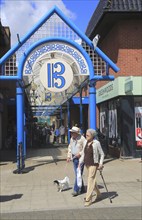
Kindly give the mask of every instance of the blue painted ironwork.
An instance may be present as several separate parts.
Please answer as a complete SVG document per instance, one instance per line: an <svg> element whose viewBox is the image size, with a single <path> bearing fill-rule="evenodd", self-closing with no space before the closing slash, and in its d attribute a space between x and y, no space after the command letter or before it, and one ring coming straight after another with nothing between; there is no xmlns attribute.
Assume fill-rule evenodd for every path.
<svg viewBox="0 0 142 220"><path fill-rule="evenodd" d="M89 98L90 120L90 128L92 128L96 129L96 90L95 85L96 81L101 80L114 80L114 77L109 75L109 67L111 67L115 72L119 72L119 68L106 56L106 54L101 51L98 47L94 48L92 41L72 23L57 7L53 7L47 14L26 34L24 38L20 39L20 41L3 56L0 60L0 65L4 64L9 57L11 57L29 38L55 13L82 39L87 44L108 64L107 75L105 76L94 75L94 68L92 64L92 62L89 56L86 51L82 48L82 46L70 39L64 38L59 36L57 37L47 38L40 40L34 44L32 44L30 48L26 51L25 51L23 56L20 61L18 68L18 75L16 76L10 76L0 75L0 80L22 80L23 78L23 67L26 60L31 51L32 51L38 46L45 42L52 42L56 41L65 42L71 45L77 49L84 57L89 67L89 74L90 72L89 79L90 83L89 94ZM24 144L24 107L23 88L17 83L16 95L17 97L17 163L18 161L18 147L20 143ZM70 126L70 118L69 101L67 101L68 115L68 128L69 130ZM68 130L68 141L70 140L70 135ZM81 101L79 102L82 102L82 98Z"/></svg>
<svg viewBox="0 0 142 220"><path fill-rule="evenodd" d="M24 135L24 100L23 96L24 98L23 87L22 89L19 85L19 83L17 83L16 93L16 97L17 105L16 104L17 110L17 167L19 168L20 164L19 166L19 156L20 158L19 151L19 145L21 142L22 148L22 157L24 156L23 151ZM22 163L23 165L24 167L24 163ZM24 168L23 166L22 168Z"/></svg>
<svg viewBox="0 0 142 220"><path fill-rule="evenodd" d="M0 75L0 80L10 80L14 81L21 80L21 78L17 76L10 76Z"/></svg>
<svg viewBox="0 0 142 220"><path fill-rule="evenodd" d="M80 102L80 97L72 97L73 104L78 104L79 106ZM89 97L82 97L82 104L84 105L85 104L89 104Z"/></svg>
<svg viewBox="0 0 142 220"><path fill-rule="evenodd" d="M90 81L94 81L92 80L99 81L113 81L115 79L114 76L110 75L106 76L108 75L101 76L97 75L94 75L94 77L93 75L91 79L90 77Z"/></svg>
<svg viewBox="0 0 142 220"><path fill-rule="evenodd" d="M56 37L56 41L53 41L54 36L53 38L52 36L52 41L53 42L49 41L50 43L49 45L43 44L49 42L44 41L38 45L34 48L35 50L37 46L38 47L28 58L28 63L27 61L26 67L23 73L23 74L27 75L32 73L32 67L39 57L40 57L47 53L52 52L62 52L66 53L66 54L71 56L78 64L80 68L80 73L78 74L86 74L87 72L87 67L84 61L80 55L76 50L76 48L70 48L70 45L65 45L60 43L65 43L65 41L56 42L57 40L57 38ZM51 64L48 64L47 67L49 75L49 87L51 87L51 78L50 74L52 69L53 67L53 69L57 67L53 65L51 69ZM63 66L61 66L62 71L64 72L65 70ZM59 65L63 65L61 62L57 64ZM41 48L39 48L39 45L41 45ZM62 38L60 37L62 40L63 38L62 36ZM31 50L32 52L33 50L33 49ZM48 39L50 38L45 38ZM54 65L56 65L55 63Z"/></svg>
<svg viewBox="0 0 142 220"><path fill-rule="evenodd" d="M61 37L54 37L50 38L46 38L42 39L39 41L35 43L29 48L28 49L24 54L21 59L19 64L18 73L19 78L22 78L23 69L27 58L32 51L41 45L45 43L62 42L66 43L72 46L78 50L84 57L86 61L87 62L89 67L91 66L92 75L94 76L94 71L93 71L92 62L87 52L83 49L81 45L80 45L74 41ZM70 55L72 54L72 55L76 60L80 66L82 71L82 73L86 73L86 69L84 65L86 65L81 61L83 60L80 60L75 51L69 51L68 48L68 47L64 48L61 50L63 51L69 52ZM36 56L32 56L32 60L28 62L30 63L29 67L27 66L27 73L28 75L31 71L32 64L33 64L36 59L37 59L40 54L40 51ZM55 48L49 48L49 50L53 49Z"/></svg>
<svg viewBox="0 0 142 220"><path fill-rule="evenodd" d="M63 11L61 11L55 6L31 29L20 41L21 42L17 44L6 53L0 60L0 65L1 65L11 56L29 39L40 27L48 19L55 13L78 35L83 40L93 49L94 49L94 46L91 40L73 23L61 12ZM103 60L107 62L105 63L109 63L110 67L116 72L120 71L119 70L119 68L100 50L97 46L95 49L97 54L102 57Z"/></svg>
<svg viewBox="0 0 142 220"><path fill-rule="evenodd" d="M26 138L27 132L26 129L27 131L26 124L26 116L24 112L24 145L23 154L25 159L26 155Z"/></svg>
<svg viewBox="0 0 142 220"><path fill-rule="evenodd" d="M90 124L89 122L89 127L96 130L96 94L95 81L94 84L91 84L89 90L89 108L90 114L89 114L90 116L89 120Z"/></svg>
<svg viewBox="0 0 142 220"><path fill-rule="evenodd" d="M22 38L20 40L20 42L19 42L6 53L0 60L0 65L1 65L11 56L27 41L41 26L42 25L47 21L45 20L48 20L54 13L58 13L59 11L59 10L56 6L54 7L50 10L49 11L34 27Z"/></svg>

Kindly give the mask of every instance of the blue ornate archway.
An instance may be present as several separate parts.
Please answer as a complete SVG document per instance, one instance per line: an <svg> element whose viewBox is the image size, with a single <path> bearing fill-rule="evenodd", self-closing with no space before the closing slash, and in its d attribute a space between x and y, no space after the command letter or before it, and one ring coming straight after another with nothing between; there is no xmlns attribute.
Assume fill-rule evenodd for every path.
<svg viewBox="0 0 142 220"><path fill-rule="evenodd" d="M96 92L95 85L96 81L101 80L114 80L114 76L109 75L109 68L112 68L116 73L119 69L98 47L94 48L92 41L73 24L57 7L53 7L36 25L23 38L0 59L0 65L2 65L4 70L4 66L8 59L12 57L16 52L17 64L18 71L14 76L6 75L4 71L0 76L0 80L16 80L17 82L16 95L17 93L17 158L19 157L18 152L18 147L20 142L24 147L23 155L26 156L26 148L24 138L24 89L25 83L29 83L32 78L35 84L39 85L39 76L34 78L34 73L23 74L24 72L24 65L28 66L28 67L33 73L38 66L34 67L34 62L37 61L39 56L44 56L43 47L50 47L50 43L53 47L53 43L61 43L68 47L72 51L72 55L66 52L66 48L62 49L62 56L69 54L68 60L74 61L76 63L76 67L72 67L74 77L75 71L78 70L79 76L79 80L73 81L74 88L77 83L80 87L82 82L89 78L89 83L90 87L89 92L90 123L90 127L96 129ZM98 74L94 71L95 67L91 60L89 55L83 45L87 45L94 54L94 56L97 56L102 59L106 66L105 70L105 74ZM82 59L87 68L87 72L81 76L81 68L77 60L78 59ZM54 53L55 58L57 59L57 55L59 51L59 47L53 50L45 51L47 55L46 59L49 59L48 52L50 52L50 57L52 60L51 52ZM54 108L63 104L63 100L58 103L55 100ZM75 94L78 91L73 88L71 90L71 96ZM64 91L62 91L64 99L67 98ZM67 38L68 31L73 32ZM81 57L75 60L75 56ZM27 77L32 77L29 79L27 81ZM33 60L30 58L34 56ZM41 32L47 32L44 34ZM82 77L84 77L82 81ZM28 88L27 93L28 95Z"/></svg>

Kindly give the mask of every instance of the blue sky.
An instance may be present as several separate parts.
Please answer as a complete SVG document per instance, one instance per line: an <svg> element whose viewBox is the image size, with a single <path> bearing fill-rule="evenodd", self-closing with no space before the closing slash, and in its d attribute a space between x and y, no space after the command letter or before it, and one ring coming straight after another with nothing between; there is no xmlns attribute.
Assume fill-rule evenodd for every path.
<svg viewBox="0 0 142 220"><path fill-rule="evenodd" d="M99 0L71 0L73 1L69 0L64 0L62 1L66 4L67 8L68 8L75 13L77 17L75 18L77 19L73 20L73 21L84 33L86 29L89 21L95 9L98 4Z"/></svg>
<svg viewBox="0 0 142 220"><path fill-rule="evenodd" d="M72 20L80 30L82 30L84 33L86 29L89 21L95 9L98 4L99 0L0 0L1 4L1 9L0 7L1 15L1 21L3 26L9 26L10 28L12 45L16 43L17 43L17 32L21 37L24 35L32 28L32 26L36 24L48 11L49 10L55 5L60 8L66 16Z"/></svg>

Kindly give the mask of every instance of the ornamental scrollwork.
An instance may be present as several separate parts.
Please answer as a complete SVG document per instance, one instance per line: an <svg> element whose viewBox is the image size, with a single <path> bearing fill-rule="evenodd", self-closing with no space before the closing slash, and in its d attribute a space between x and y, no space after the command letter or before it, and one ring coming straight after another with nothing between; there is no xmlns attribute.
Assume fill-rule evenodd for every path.
<svg viewBox="0 0 142 220"><path fill-rule="evenodd" d="M68 45L61 44L57 43L53 43L49 45L43 45L41 48L37 48L29 57L26 62L24 73L25 75L33 73L32 72L32 67L33 65L40 56L46 53L53 52L60 52L60 51L70 55L71 56L75 59L78 64L80 68L81 74L87 74L87 67L84 61L84 60L77 51L77 50L73 48Z"/></svg>

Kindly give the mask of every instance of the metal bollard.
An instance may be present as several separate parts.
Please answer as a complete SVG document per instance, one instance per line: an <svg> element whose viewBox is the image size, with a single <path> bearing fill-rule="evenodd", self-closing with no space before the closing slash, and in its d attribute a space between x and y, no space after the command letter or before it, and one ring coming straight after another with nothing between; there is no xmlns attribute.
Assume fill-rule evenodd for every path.
<svg viewBox="0 0 142 220"><path fill-rule="evenodd" d="M22 142L19 142L18 146L18 150L17 154L18 152L17 159L17 169L12 172L15 174L21 174L26 172L24 171L25 165L25 159L23 150L23 146Z"/></svg>

